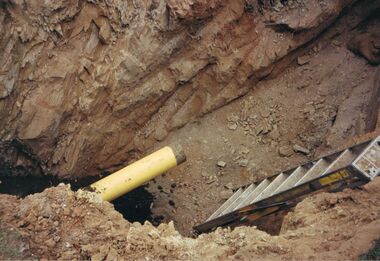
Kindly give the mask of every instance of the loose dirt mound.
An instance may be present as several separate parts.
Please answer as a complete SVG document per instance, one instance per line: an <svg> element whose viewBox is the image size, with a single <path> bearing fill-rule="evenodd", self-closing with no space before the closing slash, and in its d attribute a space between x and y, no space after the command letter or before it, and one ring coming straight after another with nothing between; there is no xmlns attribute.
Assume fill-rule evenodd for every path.
<svg viewBox="0 0 380 261"><path fill-rule="evenodd" d="M367 250L380 233L380 193L380 177L362 189L348 190L336 194L324 193L315 195L302 201L286 218L279 236L271 236L253 227L240 227L233 230L227 229L218 229L212 233L201 235L194 239L181 236L174 228L173 223L165 224L155 227L150 224L129 223L108 203L92 203L64 185L48 189L41 193L28 196L24 199L18 199L12 196L0 196L0 216L2 221L21 235L28 244L27 252L39 258L59 259L76 259L113 260L119 258L155 260L160 259L178 259L189 260L210 259L214 260L230 258L241 259L263 258L272 259L292 258L301 259L354 259Z"/></svg>

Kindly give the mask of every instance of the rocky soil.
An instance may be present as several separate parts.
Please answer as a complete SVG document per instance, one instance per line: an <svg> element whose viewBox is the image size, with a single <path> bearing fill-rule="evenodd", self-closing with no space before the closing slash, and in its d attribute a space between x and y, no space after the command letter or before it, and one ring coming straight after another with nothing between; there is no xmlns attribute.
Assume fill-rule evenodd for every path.
<svg viewBox="0 0 380 261"><path fill-rule="evenodd" d="M158 148L168 143L181 143L189 157L187 163L150 183L148 188L156 197L152 209L154 215L167 221L173 220L181 233L189 233L192 226L202 222L211 214L240 186L248 184L314 159L321 155L334 152L340 147L349 146L353 137L375 130L375 136L380 134L379 108L380 102L380 68L372 65L349 50L346 45L352 45L365 31L380 36L380 20L376 18L357 25L360 6L356 7L340 19L314 42L291 54L292 61L283 71L281 63L274 67L272 74L254 85L246 95L201 118L177 131L171 132L165 140L155 145ZM168 201L176 203L170 206Z"/></svg>
<svg viewBox="0 0 380 261"><path fill-rule="evenodd" d="M138 260L197 260L204 259L213 260L238 259L251 260L255 258L275 260L292 259L345 260L353 260L370 248L373 241L380 235L380 179L378 178L361 189L349 190L334 194L322 193L308 198L299 203L295 209L285 217L281 232L278 236L272 236L253 227L240 227L233 230L227 229L218 229L214 232L194 238L182 237L176 230L172 222L155 227L147 222L143 225L137 222L132 224L122 218L121 214L115 211L110 203L93 203L79 193L75 193L64 185L48 189L41 193L28 196L24 199L4 195L0 195L0 221L10 229L20 234L21 240L27 243L17 253L31 258L77 260L89 259L96 260L115 260L119 259Z"/></svg>

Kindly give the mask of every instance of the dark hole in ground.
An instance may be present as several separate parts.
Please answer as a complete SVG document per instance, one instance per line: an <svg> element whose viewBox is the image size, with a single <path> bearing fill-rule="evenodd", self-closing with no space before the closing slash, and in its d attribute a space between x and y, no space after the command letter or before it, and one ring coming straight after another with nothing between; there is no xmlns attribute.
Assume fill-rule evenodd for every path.
<svg viewBox="0 0 380 261"><path fill-rule="evenodd" d="M379 239L374 242L374 246L366 253L361 256L360 256L358 260L380 260L380 239Z"/></svg>
<svg viewBox="0 0 380 261"><path fill-rule="evenodd" d="M144 188L146 187L140 187L136 189L113 201L112 202L116 210L122 214L124 218L131 222L135 222L135 221L143 223L144 221L148 221L154 224L155 223L152 217L151 208L154 198L155 197Z"/></svg>
<svg viewBox="0 0 380 261"><path fill-rule="evenodd" d="M24 197L28 195L41 192L47 188L58 185L60 183L70 184L74 191L87 186L100 179L102 177L89 177L81 179L71 180L61 180L52 176L46 176L42 177L36 176L19 176L15 177L7 176L0 176L0 193L14 195L20 197ZM151 209L151 205L154 199L153 195L146 190L145 187L140 187L115 200L110 203L114 204L115 210L121 213L125 219L131 222L140 222L149 221L155 225L159 224L160 220L152 217Z"/></svg>
<svg viewBox="0 0 380 261"><path fill-rule="evenodd" d="M49 187L59 184L58 180L53 177L36 177L32 176L12 177L7 176L3 177L0 177L0 194L7 194L14 195L20 197L24 197L30 194L38 193Z"/></svg>

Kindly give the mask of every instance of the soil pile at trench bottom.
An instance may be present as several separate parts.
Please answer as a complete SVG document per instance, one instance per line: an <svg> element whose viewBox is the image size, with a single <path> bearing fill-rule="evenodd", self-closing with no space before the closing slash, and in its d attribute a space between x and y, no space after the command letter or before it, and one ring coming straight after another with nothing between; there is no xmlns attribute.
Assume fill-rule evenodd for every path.
<svg viewBox="0 0 380 261"><path fill-rule="evenodd" d="M9 230L19 233L26 244L24 252L33 257L56 259L74 259L113 260L117 258L156 260L168 259L199 260L199 258L215 260L228 258L241 259L263 258L274 259L292 258L301 259L354 259L367 250L380 234L380 193L380 179L378 178L361 188L353 190L348 189L338 193L321 193L308 198L299 203L285 218L280 235L272 236L253 227L239 227L233 230L226 228L220 228L210 234L203 234L195 238L184 237L177 232L172 222L154 227L148 221L144 224L127 222L108 202L99 203L91 202L65 185L50 188L41 193L31 195L23 199L5 195L0 195L0 217L3 224L7 224Z"/></svg>

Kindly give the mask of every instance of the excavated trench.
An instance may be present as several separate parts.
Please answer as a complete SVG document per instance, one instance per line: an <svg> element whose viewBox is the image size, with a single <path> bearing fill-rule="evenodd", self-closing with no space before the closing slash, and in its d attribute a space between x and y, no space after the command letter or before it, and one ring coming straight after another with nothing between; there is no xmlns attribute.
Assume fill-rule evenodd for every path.
<svg viewBox="0 0 380 261"><path fill-rule="evenodd" d="M38 177L34 176L18 177L10 177L2 176L0 186L0 194L4 194L13 195L22 198L37 193L42 193L45 189L57 186L61 183L69 185L72 190L75 191L88 186L99 179L106 176L103 176L96 177L90 177L78 180L62 180L52 177ZM158 226L163 222L167 222L167 217L159 214L153 215L151 209L155 199L154 195L147 190L148 185L150 184L140 187L111 202L114 207L127 221L145 223L145 221L151 222L154 226ZM280 233L283 220L289 210L285 210L262 218L258 221L252 224L261 230L273 235L277 235ZM161 187L160 188L160 192L165 194ZM174 202L167 203L170 205L176 204ZM156 183L154 180L152 184Z"/></svg>
<svg viewBox="0 0 380 261"><path fill-rule="evenodd" d="M2 176L0 186L0 194L4 194L13 195L22 198L36 193L40 193L48 188L57 186L61 183L69 185L73 191L86 187L106 175L104 175L97 177L90 177L78 180L62 180L52 177L38 177L34 176L18 177L10 177ZM148 185L140 187L111 202L113 205L115 210L122 214L125 219L130 222L136 222L145 223L146 221L151 222L154 226L158 226L163 222L167 222L167 218L163 215L157 214L153 215L151 209L155 199L154 195L147 190ZM271 235L277 235L280 233L283 220L286 215L291 209L288 209L266 216L251 224L261 230L266 232ZM164 193L161 186L159 186L160 193ZM169 205L173 205L175 203L170 201ZM152 185L157 183L153 180ZM293 207L297 204L293 203Z"/></svg>
<svg viewBox="0 0 380 261"><path fill-rule="evenodd" d="M54 7L26 3L21 7L17 2L7 1L0 4L1 31L0 50L3 50L0 91L0 193L25 197L62 183L70 184L73 191L88 185L100 178L165 145L181 143L189 161L111 203L130 222L150 222L159 229L172 220L177 231L185 236L192 236L192 227L202 222L239 187L314 159L349 143L354 137L379 130L380 72L377 66L380 62L380 1L327 1L195 1L195 5L180 1L170 0L144 5L99 2L94 3L57 1ZM281 235L291 224L283 228L284 216L293 214L293 209L265 217L253 225L271 235ZM236 253L239 246L228 253Z"/></svg>

